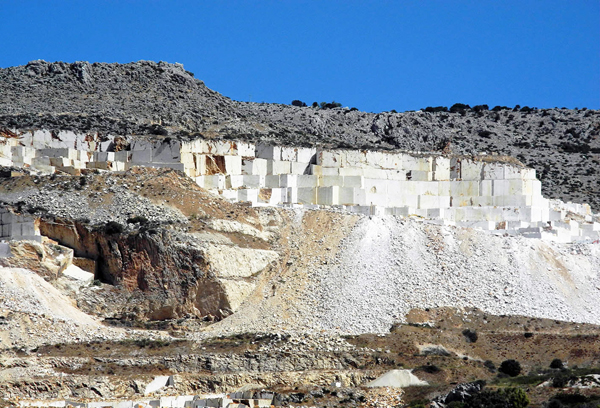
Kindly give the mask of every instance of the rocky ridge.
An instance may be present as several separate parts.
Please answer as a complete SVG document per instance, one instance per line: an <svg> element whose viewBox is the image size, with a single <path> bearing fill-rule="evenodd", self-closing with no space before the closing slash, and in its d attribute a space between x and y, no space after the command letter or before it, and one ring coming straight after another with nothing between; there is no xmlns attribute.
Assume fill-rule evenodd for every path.
<svg viewBox="0 0 600 408"><path fill-rule="evenodd" d="M596 211L600 206L600 186L596 172L600 157L600 112L592 110L542 109L502 109L495 111L477 109L460 109L453 113L441 112L368 113L346 108L320 109L273 104L246 103L233 101L209 89L181 65L143 61L128 64L76 63L33 61L26 65L0 70L0 126L23 129L42 128L100 132L118 135L143 134L157 134L188 137L223 138L261 140L286 145L321 145L335 147L418 150L423 151L449 150L458 154L496 153L515 157L536 170L542 182L544 196L565 201L588 202Z"/></svg>

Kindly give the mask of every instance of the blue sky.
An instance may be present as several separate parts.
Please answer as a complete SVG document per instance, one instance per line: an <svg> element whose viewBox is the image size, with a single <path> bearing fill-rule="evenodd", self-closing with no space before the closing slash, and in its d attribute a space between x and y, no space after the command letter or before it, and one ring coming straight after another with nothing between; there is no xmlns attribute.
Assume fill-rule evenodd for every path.
<svg viewBox="0 0 600 408"><path fill-rule="evenodd" d="M298 98L308 103L334 100L366 111L407 110L457 103L539 107L600 108L600 2L596 0L444 1L316 1L60 1L0 0L0 67L25 64L36 59L51 61L129 62L141 59L182 63L209 87L235 100L286 103Z"/></svg>

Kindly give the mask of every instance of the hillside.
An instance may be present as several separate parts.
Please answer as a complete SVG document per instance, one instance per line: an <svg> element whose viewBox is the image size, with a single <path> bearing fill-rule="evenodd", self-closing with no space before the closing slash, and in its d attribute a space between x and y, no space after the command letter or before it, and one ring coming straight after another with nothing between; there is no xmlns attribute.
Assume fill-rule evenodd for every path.
<svg viewBox="0 0 600 408"><path fill-rule="evenodd" d="M455 113L442 112L368 113L345 108L321 109L273 104L236 102L211 90L180 65L143 61L126 64L115 64L78 62L73 64L35 61L25 66L0 69L0 126L11 128L43 128L101 132L119 135L138 134L167 134L183 137L228 138L271 141L283 144L321 145L340 147L440 151L448 146L454 153L469 154L484 152L513 156L537 170L546 197L576 202L588 202L596 212L600 207L600 187L597 170L600 159L600 112L592 110L574 110L560 109L477 111L471 109Z"/></svg>
<svg viewBox="0 0 600 408"><path fill-rule="evenodd" d="M590 203L596 212L600 209L600 112L591 110L467 109L456 112L368 113L346 108L319 108L236 102L209 89L180 65L144 61L128 64L36 62L0 70L0 405L51 406L178 406L226 406L230 394L271 395L259 405L239 396L246 406L451 407L451 391L479 387L461 399L476 398L484 380L487 393L514 387L530 397L532 407L544 407L564 391L590 403L600 401L600 214L591 214L589 206L561 203L548 198ZM370 388L369 382L391 371L417 381L388 388ZM513 378L499 368L507 359L518 360L521 373ZM558 358L563 369L549 367Z"/></svg>

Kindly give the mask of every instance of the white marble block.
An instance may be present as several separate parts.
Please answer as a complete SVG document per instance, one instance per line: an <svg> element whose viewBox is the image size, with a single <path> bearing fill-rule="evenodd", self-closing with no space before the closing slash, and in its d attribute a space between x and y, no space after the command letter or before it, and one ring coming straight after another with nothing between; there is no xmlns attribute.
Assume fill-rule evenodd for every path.
<svg viewBox="0 0 600 408"><path fill-rule="evenodd" d="M286 174L291 174L291 162L287 161L267 160L267 174L275 175Z"/></svg>
<svg viewBox="0 0 600 408"><path fill-rule="evenodd" d="M315 190L317 190L317 204L322 205L340 205L339 198L339 194L340 186L332 186L330 187L319 187Z"/></svg>
<svg viewBox="0 0 600 408"><path fill-rule="evenodd" d="M242 159L242 174L251 175L262 175L266 177L268 168L266 159L257 158L253 159Z"/></svg>

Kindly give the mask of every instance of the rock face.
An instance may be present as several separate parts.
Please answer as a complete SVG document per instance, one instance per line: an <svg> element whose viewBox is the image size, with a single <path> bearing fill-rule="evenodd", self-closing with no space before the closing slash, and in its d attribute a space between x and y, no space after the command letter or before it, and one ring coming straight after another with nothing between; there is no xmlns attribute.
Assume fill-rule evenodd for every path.
<svg viewBox="0 0 600 408"><path fill-rule="evenodd" d="M209 89L180 65L143 61L127 64L112 64L79 62L74 64L33 61L27 65L0 70L0 126L11 128L38 128L86 131L98 131L117 135L150 134L214 137L271 141L286 145L299 144L312 145L319 144L335 147L424 150L439 151L445 148L459 154L470 154L485 151L516 157L527 165L536 169L544 187L544 196L565 201L588 202L596 211L600 205L600 186L597 182L596 166L600 155L600 112L591 110L545 109L501 110L495 111L468 109L453 113L441 112L369 113L346 109L319 109L281 105L235 102Z"/></svg>

